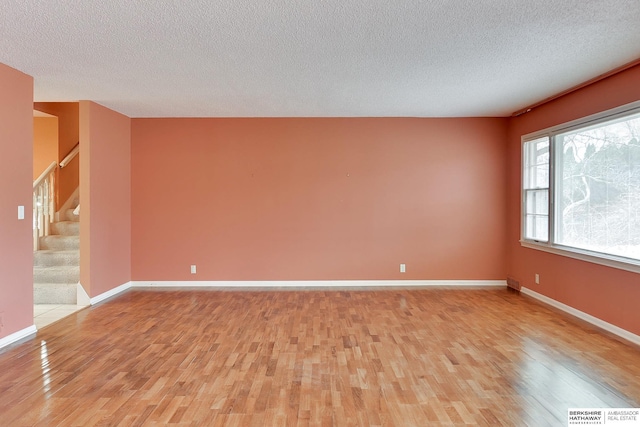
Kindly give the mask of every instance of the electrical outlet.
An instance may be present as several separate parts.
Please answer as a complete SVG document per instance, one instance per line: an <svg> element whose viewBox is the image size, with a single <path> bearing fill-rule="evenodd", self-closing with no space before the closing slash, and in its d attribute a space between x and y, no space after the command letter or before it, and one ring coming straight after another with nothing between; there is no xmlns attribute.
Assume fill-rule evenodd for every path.
<svg viewBox="0 0 640 427"><path fill-rule="evenodd" d="M190 269L191 273L192 274L196 274L196 265L191 265Z"/></svg>
<svg viewBox="0 0 640 427"><path fill-rule="evenodd" d="M539 286L540 282L540 277L538 273L536 273L535 276L535 284L538 284Z"/></svg>
<svg viewBox="0 0 640 427"><path fill-rule="evenodd" d="M405 273L406 271L406 265L404 264L400 264L400 271L401 273Z"/></svg>

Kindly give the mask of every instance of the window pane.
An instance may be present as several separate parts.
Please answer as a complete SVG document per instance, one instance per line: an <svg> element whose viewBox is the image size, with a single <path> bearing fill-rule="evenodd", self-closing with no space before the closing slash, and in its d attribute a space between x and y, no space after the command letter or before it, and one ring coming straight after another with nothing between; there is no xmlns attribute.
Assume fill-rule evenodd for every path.
<svg viewBox="0 0 640 427"><path fill-rule="evenodd" d="M526 215L525 220L525 238L527 239L539 241L548 241L548 216L544 215Z"/></svg>
<svg viewBox="0 0 640 427"><path fill-rule="evenodd" d="M562 145L558 152L557 193L556 243L589 250L632 258L640 260L640 113L622 120L618 120L581 130L558 135L555 142Z"/></svg>
<svg viewBox="0 0 640 427"><path fill-rule="evenodd" d="M524 161L523 191L524 193L524 212L525 218L523 236L526 239L541 241L548 241L549 185L550 147L550 138L546 136L538 139L525 142L523 147Z"/></svg>
<svg viewBox="0 0 640 427"><path fill-rule="evenodd" d="M535 239L541 241L548 241L548 216L536 216L536 234Z"/></svg>
<svg viewBox="0 0 640 427"><path fill-rule="evenodd" d="M525 235L524 237L528 239L534 239L535 237L534 229L535 227L535 217L532 215L526 215L525 218Z"/></svg>
<svg viewBox="0 0 640 427"><path fill-rule="evenodd" d="M526 193L525 212L528 214L539 214L548 215L548 190L544 190L527 190Z"/></svg>
<svg viewBox="0 0 640 427"><path fill-rule="evenodd" d="M549 184L549 147L550 145L548 136L534 140L526 142L524 146L525 166L524 189L541 188L546 188Z"/></svg>
<svg viewBox="0 0 640 427"><path fill-rule="evenodd" d="M536 188L545 188L549 186L549 163L545 164L536 166Z"/></svg>

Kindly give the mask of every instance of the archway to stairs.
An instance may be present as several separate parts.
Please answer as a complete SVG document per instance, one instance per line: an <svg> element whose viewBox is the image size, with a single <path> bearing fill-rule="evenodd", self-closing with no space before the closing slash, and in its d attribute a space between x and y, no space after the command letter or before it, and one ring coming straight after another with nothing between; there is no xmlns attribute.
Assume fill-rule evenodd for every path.
<svg viewBox="0 0 640 427"><path fill-rule="evenodd" d="M82 297L79 283L80 255L79 245L80 237L79 184L79 112L78 103L34 103L34 155L33 159L34 181L34 227L39 226L43 228L40 236L34 236L34 323L39 329L84 307L87 299ZM49 187L46 192L36 190L37 179ZM44 209L45 215L37 209Z"/></svg>

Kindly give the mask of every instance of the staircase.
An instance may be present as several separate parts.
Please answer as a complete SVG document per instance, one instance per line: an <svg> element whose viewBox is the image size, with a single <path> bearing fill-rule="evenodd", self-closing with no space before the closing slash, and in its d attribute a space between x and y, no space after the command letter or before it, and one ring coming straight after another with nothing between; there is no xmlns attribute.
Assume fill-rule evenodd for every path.
<svg viewBox="0 0 640 427"><path fill-rule="evenodd" d="M39 245L40 249L34 252L34 304L77 304L77 288L79 280L79 215L74 215L72 208L61 213L61 221L52 223L50 227L51 235L39 237Z"/></svg>

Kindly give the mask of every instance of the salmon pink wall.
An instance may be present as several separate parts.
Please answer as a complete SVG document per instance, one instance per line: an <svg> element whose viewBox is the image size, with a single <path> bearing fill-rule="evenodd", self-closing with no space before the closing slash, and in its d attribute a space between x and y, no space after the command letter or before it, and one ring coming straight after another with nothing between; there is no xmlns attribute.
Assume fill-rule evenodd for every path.
<svg viewBox="0 0 640 427"><path fill-rule="evenodd" d="M523 286L636 334L640 335L640 312L637 305L640 300L640 275L633 273L522 247L519 243L521 206L520 191L521 179L521 139L522 135L563 123L635 101L640 100L640 66L635 67L536 108L531 112L510 120L508 155L508 274L519 280ZM535 273L540 274L540 285L533 284Z"/></svg>
<svg viewBox="0 0 640 427"><path fill-rule="evenodd" d="M53 162L58 160L58 117L34 117L33 154L33 180L37 179L44 170Z"/></svg>
<svg viewBox="0 0 640 427"><path fill-rule="evenodd" d="M33 326L33 259L31 210L32 204L33 107L33 78L7 66L0 63L0 158L3 162L0 171L0 338ZM18 205L25 206L25 220L17 220Z"/></svg>
<svg viewBox="0 0 640 427"><path fill-rule="evenodd" d="M81 232L81 283L90 297L95 297L104 293L131 280L131 119L90 101L80 101L80 133L82 154L80 168Z"/></svg>
<svg viewBox="0 0 640 427"><path fill-rule="evenodd" d="M334 119L133 119L132 126L132 280L385 280L396 279L453 280L505 280L505 163L506 119L452 119L338 118ZM399 274L399 263L406 263L407 273ZM197 274L191 276L189 265L197 264Z"/></svg>
<svg viewBox="0 0 640 427"><path fill-rule="evenodd" d="M33 104L35 110L44 112L51 115L58 117L59 132L58 141L58 162L62 161L76 145L79 141L79 104L76 102L38 102ZM65 168L59 169L58 173L57 194L57 206L59 207L67 201L78 187L79 183L79 156L76 156Z"/></svg>

